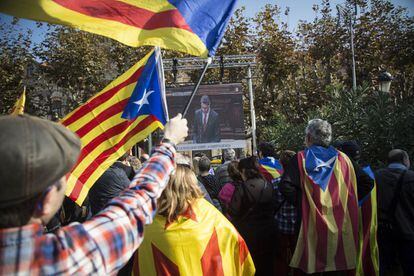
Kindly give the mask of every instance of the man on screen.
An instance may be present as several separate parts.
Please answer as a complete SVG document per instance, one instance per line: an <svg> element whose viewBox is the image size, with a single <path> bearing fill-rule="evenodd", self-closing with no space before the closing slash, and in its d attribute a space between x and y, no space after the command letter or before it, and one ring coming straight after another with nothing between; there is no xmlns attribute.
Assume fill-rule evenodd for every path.
<svg viewBox="0 0 414 276"><path fill-rule="evenodd" d="M210 98L206 95L201 96L201 108L195 111L193 130L193 139L195 143L203 143L220 142L220 134L219 117L218 113L211 109L210 104L211 106Z"/></svg>

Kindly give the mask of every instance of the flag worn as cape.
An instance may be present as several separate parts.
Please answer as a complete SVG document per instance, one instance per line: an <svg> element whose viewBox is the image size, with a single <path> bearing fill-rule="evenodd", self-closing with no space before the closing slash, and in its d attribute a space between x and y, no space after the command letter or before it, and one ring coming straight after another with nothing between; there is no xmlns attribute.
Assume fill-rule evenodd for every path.
<svg viewBox="0 0 414 276"><path fill-rule="evenodd" d="M356 268L358 241L358 208L356 178L352 163L344 153L338 151L334 154L331 149L324 149L330 152L321 152L324 150L311 148L298 153L298 161L300 173L302 194L302 220L296 248L290 265L307 273L323 272L341 270L352 270ZM308 171L313 167L312 177ZM315 175L317 171L322 172L320 176ZM314 161L310 160L313 155Z"/></svg>
<svg viewBox="0 0 414 276"><path fill-rule="evenodd" d="M62 119L61 123L77 134L80 138L82 143L82 150L78 161L68 176L68 184L65 194L81 206L89 190L96 181L114 162L134 145L146 137L158 127L162 128L168 119L165 101L165 91L161 57L159 48L156 48L126 72L112 82L100 92L94 96L81 106Z"/></svg>
<svg viewBox="0 0 414 276"><path fill-rule="evenodd" d="M145 238L138 251L134 266L134 276L171 275L235 275L254 275L255 271L254 265L246 244L232 224L213 206L204 199L197 199L186 212L175 221L169 224L163 216L157 215L151 225L145 226Z"/></svg>
<svg viewBox="0 0 414 276"><path fill-rule="evenodd" d="M361 276L366 275L379 275L379 253L377 241L377 199L376 184L374 174L369 166L363 167L363 171L371 177L374 181L374 187L366 197L359 201L359 211L360 215L359 230L360 240L356 274Z"/></svg>
<svg viewBox="0 0 414 276"><path fill-rule="evenodd" d="M223 36L229 20L235 9L237 0L108 0L1 0L0 5L0 11L13 16L69 26L108 37L133 47L148 45L158 46L198 56L213 56Z"/></svg>
<svg viewBox="0 0 414 276"><path fill-rule="evenodd" d="M24 87L22 95L21 95L15 103L12 110L10 114L13 115L15 115L24 114L25 102L26 98L25 91L26 93L26 88Z"/></svg>
<svg viewBox="0 0 414 276"><path fill-rule="evenodd" d="M259 160L260 165L259 169L262 174L269 183L272 183L274 179L280 178L283 173L283 169L281 164L280 163L276 158L270 157L266 157Z"/></svg>

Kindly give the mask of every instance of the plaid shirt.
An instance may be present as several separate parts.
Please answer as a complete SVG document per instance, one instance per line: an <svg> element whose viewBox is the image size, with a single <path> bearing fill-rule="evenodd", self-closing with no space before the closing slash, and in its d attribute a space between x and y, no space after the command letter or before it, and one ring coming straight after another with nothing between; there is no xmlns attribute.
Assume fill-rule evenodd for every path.
<svg viewBox="0 0 414 276"><path fill-rule="evenodd" d="M287 202L283 196L280 192L277 184L280 182L281 178L278 178L274 184L276 196L277 204L282 204L282 205L279 210L276 214L275 218L277 223L278 231L284 234L294 234L296 229L297 218L297 214L296 209L294 206Z"/></svg>
<svg viewBox="0 0 414 276"><path fill-rule="evenodd" d="M84 223L74 223L60 229L54 234L43 234L43 226L36 224L32 224L16 228L0 229L0 275L9 275L13 274L26 275L49 275L62 274L83 275L94 274L105 275L114 274L127 262L143 240L143 226L152 222L156 206L156 202L174 169L174 159L175 149L170 145L165 143L155 149L154 154L137 174L131 183L130 188L126 190L118 197L113 199L102 212Z"/></svg>

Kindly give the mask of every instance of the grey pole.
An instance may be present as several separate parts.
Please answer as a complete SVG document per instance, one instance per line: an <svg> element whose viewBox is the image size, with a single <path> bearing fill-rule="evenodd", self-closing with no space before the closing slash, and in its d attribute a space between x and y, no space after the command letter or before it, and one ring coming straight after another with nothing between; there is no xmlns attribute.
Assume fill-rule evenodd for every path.
<svg viewBox="0 0 414 276"><path fill-rule="evenodd" d="M192 101L202 81L207 70L209 66L212 62L212 58L210 57L208 57L206 63L197 83L193 90L187 103L183 111L182 115L183 119L186 115Z"/></svg>
<svg viewBox="0 0 414 276"><path fill-rule="evenodd" d="M357 88L356 79L356 71L355 58L354 41L354 33L353 29L352 18L350 18L350 29L351 43L352 61L352 73L353 85L353 89L355 92Z"/></svg>
<svg viewBox="0 0 414 276"><path fill-rule="evenodd" d="M256 120L254 103L253 88L252 83L252 79L251 68L249 65L247 68L247 77L249 93L250 110L252 130L252 135L253 153L255 156L257 148L256 135Z"/></svg>

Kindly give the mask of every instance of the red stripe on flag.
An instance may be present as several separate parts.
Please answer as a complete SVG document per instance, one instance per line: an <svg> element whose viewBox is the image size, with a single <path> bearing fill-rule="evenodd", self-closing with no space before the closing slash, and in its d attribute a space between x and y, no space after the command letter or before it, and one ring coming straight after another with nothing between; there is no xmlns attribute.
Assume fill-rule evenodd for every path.
<svg viewBox="0 0 414 276"><path fill-rule="evenodd" d="M129 98L127 98L117 103L106 109L93 119L83 126L83 127L76 131L76 134L81 138L82 138L88 133L100 124L109 118L119 113L124 110L125 107L129 100Z"/></svg>
<svg viewBox="0 0 414 276"><path fill-rule="evenodd" d="M301 184L302 190L302 224L303 248L303 252L299 264L300 268L305 271L308 269L308 257L309 253L308 244L309 219L311 218L309 201L307 199L304 184L306 175L303 168L304 152L299 152L297 156L299 164L299 169L302 182Z"/></svg>
<svg viewBox="0 0 414 276"><path fill-rule="evenodd" d="M53 1L66 8L85 15L93 17L115 21L127 25L147 30L152 30L160 28L177 28L186 30L192 32L186 21L179 11L175 9L158 12L153 12L124 2L111 0L53 0Z"/></svg>
<svg viewBox="0 0 414 276"><path fill-rule="evenodd" d="M142 66L129 77L128 79L114 87L94 98L90 102L83 105L78 109L69 117L65 119L61 122L63 125L67 126L71 124L102 104L113 97L119 90L133 83L138 81L144 66Z"/></svg>
<svg viewBox="0 0 414 276"><path fill-rule="evenodd" d="M172 261L159 249L152 243L151 244L152 250L154 263L156 271L156 275L175 276L180 276L179 267Z"/></svg>
<svg viewBox="0 0 414 276"><path fill-rule="evenodd" d="M350 173L350 169L347 162L344 157L340 154L338 156L338 161L340 161L342 173L344 177L344 180L347 186L348 192L348 196L347 207L352 225L353 235L355 243L356 248L358 248L358 240L359 242L358 235L358 203L356 194L353 183L351 182Z"/></svg>
<svg viewBox="0 0 414 276"><path fill-rule="evenodd" d="M327 224L325 220L324 215L322 212L324 208L322 207L321 200L321 194L322 188L311 180L310 180L313 184L313 195L314 201L316 208L316 213L315 217L316 221L317 241L316 246L316 253L317 253L315 265L315 271L324 271L326 266L327 258L327 251L328 229Z"/></svg>
<svg viewBox="0 0 414 276"><path fill-rule="evenodd" d="M78 164L80 164L86 156L101 144L112 137L121 133L130 126L133 122L134 121L125 121L121 123L117 125L116 125L97 136L83 147L77 163Z"/></svg>
<svg viewBox="0 0 414 276"><path fill-rule="evenodd" d="M202 256L201 261L201 265L203 273L203 276L219 276L224 275L222 258L221 255L219 245L217 233L215 228L213 228L213 232L209 241Z"/></svg>
<svg viewBox="0 0 414 276"><path fill-rule="evenodd" d="M339 193L340 188L336 176L333 171L330 181L329 180L328 189L330 193L332 202L334 218L338 229L337 245L335 257L335 264L341 266L345 265L347 267L346 263L346 259L344 246L343 235L343 225L345 217L345 210L343 209ZM335 166L334 170L336 168L336 164ZM339 162L338 160L335 162Z"/></svg>
<svg viewBox="0 0 414 276"><path fill-rule="evenodd" d="M362 204L361 209L363 229L363 239L362 260L362 264L364 275L376 275L375 271L372 257L371 252L371 243L376 241L371 240L371 235L370 229L371 231L372 208L372 199L371 194L368 199Z"/></svg>
<svg viewBox="0 0 414 276"><path fill-rule="evenodd" d="M273 177L270 172L268 172L261 164L259 167L260 174L261 173L266 180L270 183L272 182L273 178Z"/></svg>
<svg viewBox="0 0 414 276"><path fill-rule="evenodd" d="M245 261L249 254L249 251L247 245L242 237L241 237L239 233L238 236L239 254L239 261L241 265L243 265Z"/></svg>
<svg viewBox="0 0 414 276"><path fill-rule="evenodd" d="M154 115L149 115L139 123L118 142L117 144L101 153L82 173L78 178L73 189L70 194L70 198L75 201L78 198L84 184L89 178L92 174L108 157L114 153L132 138L133 136L142 131L149 126L155 121L157 120ZM82 148L82 157L85 157L90 151ZM100 135L104 140L108 139L106 132ZM123 130L115 133L115 135L123 131ZM115 127L121 126L122 128L122 123ZM91 143L87 145L86 144L85 148L89 146ZM81 162L79 160L78 164Z"/></svg>

